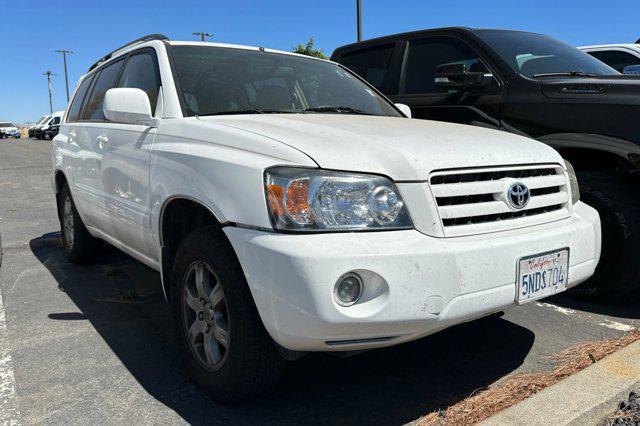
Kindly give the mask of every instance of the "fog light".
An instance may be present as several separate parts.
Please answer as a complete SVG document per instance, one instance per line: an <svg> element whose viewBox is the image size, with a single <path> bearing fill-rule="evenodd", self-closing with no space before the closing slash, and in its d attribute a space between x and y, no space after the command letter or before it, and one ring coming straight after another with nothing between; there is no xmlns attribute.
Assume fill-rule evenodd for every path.
<svg viewBox="0 0 640 426"><path fill-rule="evenodd" d="M362 280L356 273L347 273L338 280L334 288L334 298L337 303L342 306L350 306L356 303L361 296L363 287Z"/></svg>

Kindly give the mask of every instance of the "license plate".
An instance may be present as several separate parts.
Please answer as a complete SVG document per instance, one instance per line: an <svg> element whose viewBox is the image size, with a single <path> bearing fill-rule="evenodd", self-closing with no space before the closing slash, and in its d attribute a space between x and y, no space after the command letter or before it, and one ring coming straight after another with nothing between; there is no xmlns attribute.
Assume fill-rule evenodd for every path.
<svg viewBox="0 0 640 426"><path fill-rule="evenodd" d="M518 278L516 302L522 304L558 293L567 287L569 266L569 248L559 250L520 259L518 266Z"/></svg>

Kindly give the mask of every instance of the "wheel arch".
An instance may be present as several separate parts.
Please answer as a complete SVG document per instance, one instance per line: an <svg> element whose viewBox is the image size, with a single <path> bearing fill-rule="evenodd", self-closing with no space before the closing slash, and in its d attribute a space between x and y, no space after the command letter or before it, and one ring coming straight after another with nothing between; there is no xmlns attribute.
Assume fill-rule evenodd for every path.
<svg viewBox="0 0 640 426"><path fill-rule="evenodd" d="M231 246L221 229L227 225L212 208L197 198L187 195L173 195L164 201L158 215L158 238L160 246L160 253L162 284L165 299L172 304L171 278L170 279L174 258L181 241L193 230L205 226L213 226L219 230L219 238L223 239Z"/></svg>
<svg viewBox="0 0 640 426"><path fill-rule="evenodd" d="M607 171L628 173L640 171L640 146L625 140L601 135L591 134L564 133L549 135L539 138L540 141L553 147L579 171Z"/></svg>

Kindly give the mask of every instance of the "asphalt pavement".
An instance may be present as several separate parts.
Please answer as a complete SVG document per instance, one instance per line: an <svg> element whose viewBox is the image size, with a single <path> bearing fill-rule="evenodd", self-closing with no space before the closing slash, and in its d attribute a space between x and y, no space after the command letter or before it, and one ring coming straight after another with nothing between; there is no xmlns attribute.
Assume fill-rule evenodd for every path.
<svg viewBox="0 0 640 426"><path fill-rule="evenodd" d="M586 303L563 296L509 310L501 317L495 316L461 325L415 342L344 358L315 353L290 364L281 381L271 392L247 403L228 405L215 404L205 396L187 379L178 350L171 312L163 300L158 273L111 247L95 264L78 266L65 261L50 179L51 151L49 142L24 139L0 140L0 231L5 254L0 273L0 424L62 423L67 424L315 424L402 424L455 402L477 390L488 387L505 376L518 372L541 371L553 367L544 359L577 342L620 336L633 327L640 327L640 303Z"/></svg>

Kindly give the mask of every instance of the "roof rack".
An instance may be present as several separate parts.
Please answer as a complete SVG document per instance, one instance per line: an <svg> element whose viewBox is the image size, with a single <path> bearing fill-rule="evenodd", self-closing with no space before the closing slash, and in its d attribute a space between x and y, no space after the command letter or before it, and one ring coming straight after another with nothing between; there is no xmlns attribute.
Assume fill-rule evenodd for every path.
<svg viewBox="0 0 640 426"><path fill-rule="evenodd" d="M89 68L88 72L90 72L98 66L108 60L117 52L125 48L130 47L134 45L153 40L169 40L169 38L162 34L151 34L139 38L128 43L114 50L101 58Z"/></svg>

